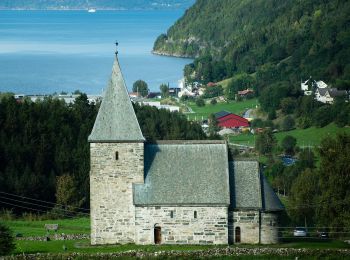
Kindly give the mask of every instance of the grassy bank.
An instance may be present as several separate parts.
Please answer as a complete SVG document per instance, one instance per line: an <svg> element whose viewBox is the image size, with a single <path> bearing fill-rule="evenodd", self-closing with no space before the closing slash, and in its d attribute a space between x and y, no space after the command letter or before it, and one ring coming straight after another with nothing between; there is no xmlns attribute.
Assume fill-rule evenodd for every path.
<svg viewBox="0 0 350 260"><path fill-rule="evenodd" d="M255 108L257 104L257 99L249 99L251 100L239 101L241 102L232 101L228 103L224 102L225 103L218 103L214 105L210 104L206 104L206 105L202 107L198 107L196 104L191 102L187 104L193 111L195 113L190 113L184 114L191 120L195 120L195 119L199 120L206 119L207 119L210 114L219 112L223 110L236 114L241 115L243 114L245 110L253 108Z"/></svg>
<svg viewBox="0 0 350 260"><path fill-rule="evenodd" d="M290 135L297 139L297 145L301 147L308 146L316 146L320 145L322 139L328 136L335 137L339 133L350 133L350 127L344 128L338 127L333 123L321 128L312 127L305 129L297 129L289 131L283 132L275 133L275 136L279 144L285 136ZM230 142L236 144L254 146L255 142L255 136L251 134L242 134L235 136L230 136L229 139Z"/></svg>
<svg viewBox="0 0 350 260"><path fill-rule="evenodd" d="M10 227L14 234L20 234L25 237L32 236L46 236L45 224L58 224L59 228L58 233L71 234L90 234L90 218L75 218L73 219L47 220L39 221L31 221L19 220L3 221L6 225Z"/></svg>

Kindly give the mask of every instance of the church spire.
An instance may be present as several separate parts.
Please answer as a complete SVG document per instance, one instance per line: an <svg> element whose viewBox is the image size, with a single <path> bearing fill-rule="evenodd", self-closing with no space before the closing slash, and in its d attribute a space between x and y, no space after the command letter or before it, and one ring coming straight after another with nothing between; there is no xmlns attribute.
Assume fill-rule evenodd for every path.
<svg viewBox="0 0 350 260"><path fill-rule="evenodd" d="M130 100L120 67L118 59L118 50L114 53L116 54L111 76L106 90L96 119L91 133L88 139L89 142L142 142L145 140L143 136ZM116 46L118 46L118 42L116 42Z"/></svg>

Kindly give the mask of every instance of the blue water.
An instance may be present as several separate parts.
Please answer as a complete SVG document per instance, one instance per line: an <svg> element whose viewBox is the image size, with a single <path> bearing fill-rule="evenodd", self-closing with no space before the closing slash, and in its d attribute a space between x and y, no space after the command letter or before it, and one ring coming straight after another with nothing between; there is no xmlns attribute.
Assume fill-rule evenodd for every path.
<svg viewBox="0 0 350 260"><path fill-rule="evenodd" d="M159 85L163 83L170 83L170 86L177 86L178 80L182 78L184 66L192 61L185 59L164 57L151 54L154 41L159 34L163 33L179 18L183 15L184 10L176 10L174 11L98 11L94 13L89 13L85 11L0 11L0 92L8 91L26 94L45 94L65 92L71 92L78 89L89 94L100 94L105 86L110 75L114 57L115 47L114 43L117 39L119 43L119 59L127 86L130 90L134 82L139 79L145 80L148 84L151 91L159 91Z"/></svg>

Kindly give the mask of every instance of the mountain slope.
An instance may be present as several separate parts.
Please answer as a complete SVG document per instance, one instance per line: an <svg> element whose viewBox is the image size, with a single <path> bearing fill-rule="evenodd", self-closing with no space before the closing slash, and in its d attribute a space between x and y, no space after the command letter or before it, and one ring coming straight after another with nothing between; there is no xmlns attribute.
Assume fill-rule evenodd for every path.
<svg viewBox="0 0 350 260"><path fill-rule="evenodd" d="M283 1L275 0L199 0L168 30L167 34L159 36L155 43L154 48L155 53L179 56L201 57L185 70L186 76L193 75L193 71L205 70L207 71L195 80L214 81L229 77L238 72L279 74L281 78L274 77L274 80L282 80L299 81L311 75L315 78L333 81L338 78L350 79L350 1L336 0L313 0L303 1L287 0ZM214 72L217 67L221 68L219 72Z"/></svg>
<svg viewBox="0 0 350 260"><path fill-rule="evenodd" d="M108 9L166 9L187 8L193 4L195 0L2 0L0 3L0 9L67 9L85 9L89 8Z"/></svg>

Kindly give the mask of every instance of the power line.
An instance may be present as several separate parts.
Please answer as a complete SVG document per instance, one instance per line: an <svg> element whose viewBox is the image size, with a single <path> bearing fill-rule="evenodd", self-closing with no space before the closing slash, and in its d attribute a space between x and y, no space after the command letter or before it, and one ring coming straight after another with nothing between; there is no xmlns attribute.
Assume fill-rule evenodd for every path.
<svg viewBox="0 0 350 260"><path fill-rule="evenodd" d="M47 211L36 209L30 207L22 206L6 202L4 202L2 201L1 203L16 207L17 208L21 208L34 211L45 213L48 213ZM62 215L66 217L67 218L75 218L75 216L73 216L65 214L58 213L52 212L49 213L54 214L59 216Z"/></svg>
<svg viewBox="0 0 350 260"><path fill-rule="evenodd" d="M10 193L0 191L0 193L12 196L26 199L36 201L45 203L53 205L64 206L66 205L50 202L46 201L37 199L35 199L28 197L18 195ZM73 207L72 205L72 208L81 209L81 210L90 211L89 209L85 208L77 207Z"/></svg>
<svg viewBox="0 0 350 260"><path fill-rule="evenodd" d="M40 205L40 204L23 201L20 201L15 199L3 197L4 196L0 195L0 200L1 198L3 199L12 201L35 206L39 206L40 207L52 209L52 207L50 206ZM76 212L71 210L59 208L55 208L69 213L78 213ZM80 213L85 215L89 215L89 213L81 212Z"/></svg>

